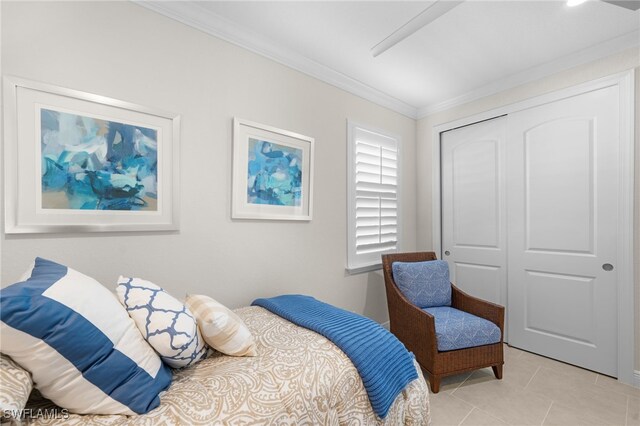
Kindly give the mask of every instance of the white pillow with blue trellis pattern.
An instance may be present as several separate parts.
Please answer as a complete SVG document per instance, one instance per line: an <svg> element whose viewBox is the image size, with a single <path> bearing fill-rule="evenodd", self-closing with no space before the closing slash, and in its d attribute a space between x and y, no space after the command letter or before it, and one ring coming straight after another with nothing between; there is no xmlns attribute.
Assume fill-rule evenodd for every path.
<svg viewBox="0 0 640 426"><path fill-rule="evenodd" d="M419 308L446 306L451 306L451 286L449 275L448 263L443 260L431 260L433 261L413 262L393 262L392 267L393 277L400 290L407 299Z"/></svg>
<svg viewBox="0 0 640 426"><path fill-rule="evenodd" d="M196 324L196 319L187 307L158 286L148 281L138 278L129 278L120 276L116 290L118 298L136 324L146 341L155 349L166 364L174 368L181 368L195 364L206 356L207 348Z"/></svg>

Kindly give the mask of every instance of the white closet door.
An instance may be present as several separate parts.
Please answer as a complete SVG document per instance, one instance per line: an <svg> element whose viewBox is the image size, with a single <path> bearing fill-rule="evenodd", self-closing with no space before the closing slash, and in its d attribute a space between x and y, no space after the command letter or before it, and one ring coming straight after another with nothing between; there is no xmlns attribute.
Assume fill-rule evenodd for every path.
<svg viewBox="0 0 640 426"><path fill-rule="evenodd" d="M619 101L618 86L612 86L508 115L507 177L509 269L508 276L509 288L508 303L510 344L534 352L613 376L617 376L617 283L616 260L618 203Z"/></svg>
<svg viewBox="0 0 640 426"><path fill-rule="evenodd" d="M452 282L469 294L503 305L506 301L506 243L505 154L506 116L444 132L441 138L442 202L442 243L443 258L448 261Z"/></svg>

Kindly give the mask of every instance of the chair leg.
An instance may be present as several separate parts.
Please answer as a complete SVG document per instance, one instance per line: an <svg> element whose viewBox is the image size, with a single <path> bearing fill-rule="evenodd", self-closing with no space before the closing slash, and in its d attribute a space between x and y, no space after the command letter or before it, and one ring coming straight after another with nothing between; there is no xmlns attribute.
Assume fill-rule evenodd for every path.
<svg viewBox="0 0 640 426"><path fill-rule="evenodd" d="M503 365L502 364L498 365L492 366L493 371L496 378L498 379L502 379L503 371Z"/></svg>
<svg viewBox="0 0 640 426"><path fill-rule="evenodd" d="M428 375L429 379L430 386L432 393L436 394L439 392L440 382L441 379L440 376L437 376L430 374Z"/></svg>

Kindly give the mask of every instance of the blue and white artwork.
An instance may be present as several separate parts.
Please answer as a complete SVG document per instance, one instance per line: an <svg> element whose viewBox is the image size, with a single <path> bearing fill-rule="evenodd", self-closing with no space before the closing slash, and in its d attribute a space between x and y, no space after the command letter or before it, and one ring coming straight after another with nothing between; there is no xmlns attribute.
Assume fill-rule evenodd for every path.
<svg viewBox="0 0 640 426"><path fill-rule="evenodd" d="M284 206L300 206L302 202L302 170L303 150L249 137L248 150L248 164L247 203L252 204L260 204Z"/></svg>
<svg viewBox="0 0 640 426"><path fill-rule="evenodd" d="M157 130L129 124L49 109L40 108L42 176L42 209L61 209L147 211L157 211L158 185L157 161L158 157L158 134Z"/></svg>

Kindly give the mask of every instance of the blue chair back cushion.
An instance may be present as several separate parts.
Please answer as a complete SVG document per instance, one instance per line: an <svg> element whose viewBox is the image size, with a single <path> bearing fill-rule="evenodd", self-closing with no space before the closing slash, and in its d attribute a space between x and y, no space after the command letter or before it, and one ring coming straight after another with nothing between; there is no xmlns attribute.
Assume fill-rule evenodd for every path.
<svg viewBox="0 0 640 426"><path fill-rule="evenodd" d="M492 322L463 311L450 307L431 307L431 308L422 309L434 316L438 351L442 352L497 343L501 341L501 332L498 326Z"/></svg>
<svg viewBox="0 0 640 426"><path fill-rule="evenodd" d="M392 266L393 278L403 295L412 303L420 308L424 308L451 305L451 286L449 276L448 262L441 260L431 260L433 261L413 262L394 262Z"/></svg>

